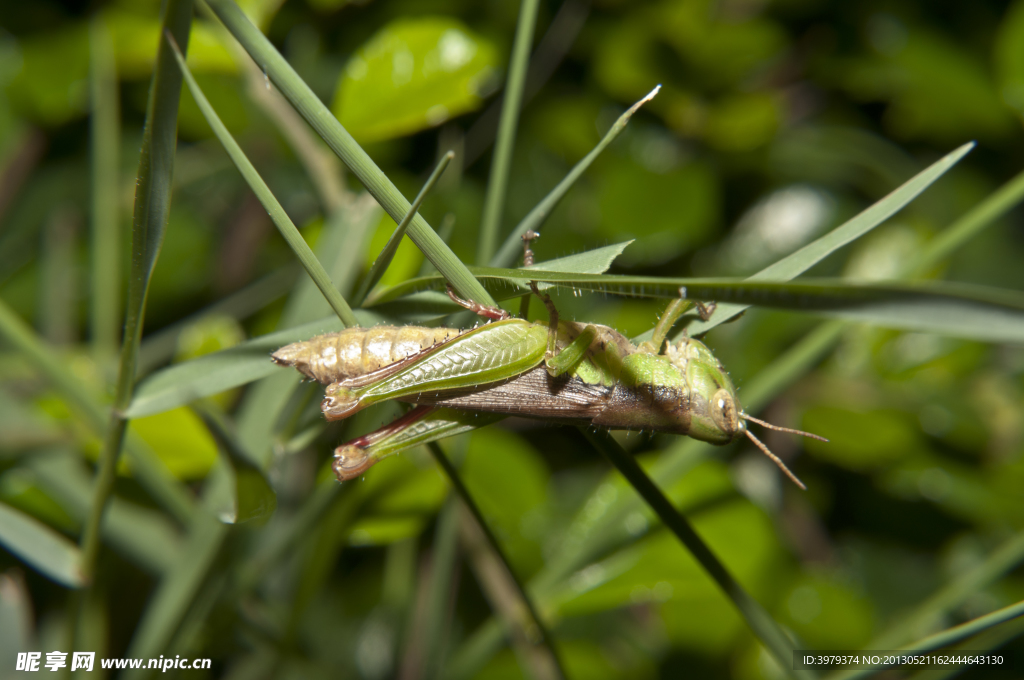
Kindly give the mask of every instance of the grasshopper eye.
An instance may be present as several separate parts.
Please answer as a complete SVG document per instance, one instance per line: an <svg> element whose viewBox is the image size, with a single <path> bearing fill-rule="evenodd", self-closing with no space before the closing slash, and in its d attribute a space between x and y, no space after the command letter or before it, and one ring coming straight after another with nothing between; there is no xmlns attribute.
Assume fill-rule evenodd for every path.
<svg viewBox="0 0 1024 680"><path fill-rule="evenodd" d="M712 399L711 415L716 426L731 438L744 429L745 424L740 418L735 399L729 390L722 388L717 391Z"/></svg>

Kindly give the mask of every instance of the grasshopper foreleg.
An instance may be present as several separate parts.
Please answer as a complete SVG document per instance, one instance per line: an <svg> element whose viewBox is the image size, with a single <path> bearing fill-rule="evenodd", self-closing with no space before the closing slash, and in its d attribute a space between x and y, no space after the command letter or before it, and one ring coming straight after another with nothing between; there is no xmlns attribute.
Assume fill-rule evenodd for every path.
<svg viewBox="0 0 1024 680"><path fill-rule="evenodd" d="M555 355L559 318L558 311L549 295L540 292L537 282L530 280L530 286L532 293L544 302L549 314L549 331L547 355L549 359ZM539 233L529 230L521 236L524 246L524 268L534 265L534 254L530 245L531 241L540 237Z"/></svg>

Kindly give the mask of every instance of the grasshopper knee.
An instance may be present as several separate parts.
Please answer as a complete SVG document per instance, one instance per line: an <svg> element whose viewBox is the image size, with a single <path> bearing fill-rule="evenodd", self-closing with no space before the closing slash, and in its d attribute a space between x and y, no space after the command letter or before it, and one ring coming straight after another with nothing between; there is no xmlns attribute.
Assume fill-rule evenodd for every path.
<svg viewBox="0 0 1024 680"><path fill-rule="evenodd" d="M366 450L356 445L350 444L336 447L332 467L339 482L358 478L377 462Z"/></svg>
<svg viewBox="0 0 1024 680"><path fill-rule="evenodd" d="M349 390L335 383L327 387L321 407L326 419L330 421L345 419L363 408L358 397L354 396Z"/></svg>

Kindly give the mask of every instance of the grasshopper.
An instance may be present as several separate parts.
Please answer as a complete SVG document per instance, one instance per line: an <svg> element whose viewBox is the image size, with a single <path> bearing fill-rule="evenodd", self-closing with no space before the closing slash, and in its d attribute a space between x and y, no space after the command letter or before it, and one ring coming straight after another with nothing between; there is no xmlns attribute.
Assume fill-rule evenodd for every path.
<svg viewBox="0 0 1024 680"><path fill-rule="evenodd" d="M332 468L340 481L356 478L381 459L408 448L487 425L510 415L614 429L645 430L681 434L721 446L745 435L802 489L806 486L747 428L748 420L771 429L822 439L816 435L772 425L742 412L727 371L702 342L686 336L676 343L666 343L667 334L679 317L693 309L705 320L713 307L680 299L674 300L659 319L651 340L636 345L611 327L560 320L552 300L531 281L531 291L545 303L550 318L547 326L512 317L504 310L463 300L448 287L450 299L492 321L472 329L376 326L372 328L355 327L285 346L271 355L276 364L294 367L306 376L327 385L322 408L327 421L341 420L374 403L393 399L417 405L390 425L337 447ZM530 231L524 236L525 266L534 263L529 241L538 235Z"/></svg>

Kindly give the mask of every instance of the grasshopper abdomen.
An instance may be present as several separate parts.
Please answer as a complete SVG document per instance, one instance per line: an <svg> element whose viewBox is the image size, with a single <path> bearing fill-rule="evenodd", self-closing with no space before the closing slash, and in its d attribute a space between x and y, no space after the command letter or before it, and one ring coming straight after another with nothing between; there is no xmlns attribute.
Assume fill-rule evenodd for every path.
<svg viewBox="0 0 1024 680"><path fill-rule="evenodd" d="M397 363L459 335L461 331L449 328L430 328L411 326L378 326L369 328L354 327L288 345L272 353L272 359L279 365L292 366L308 377L321 383L328 384L364 375L384 367Z"/></svg>

